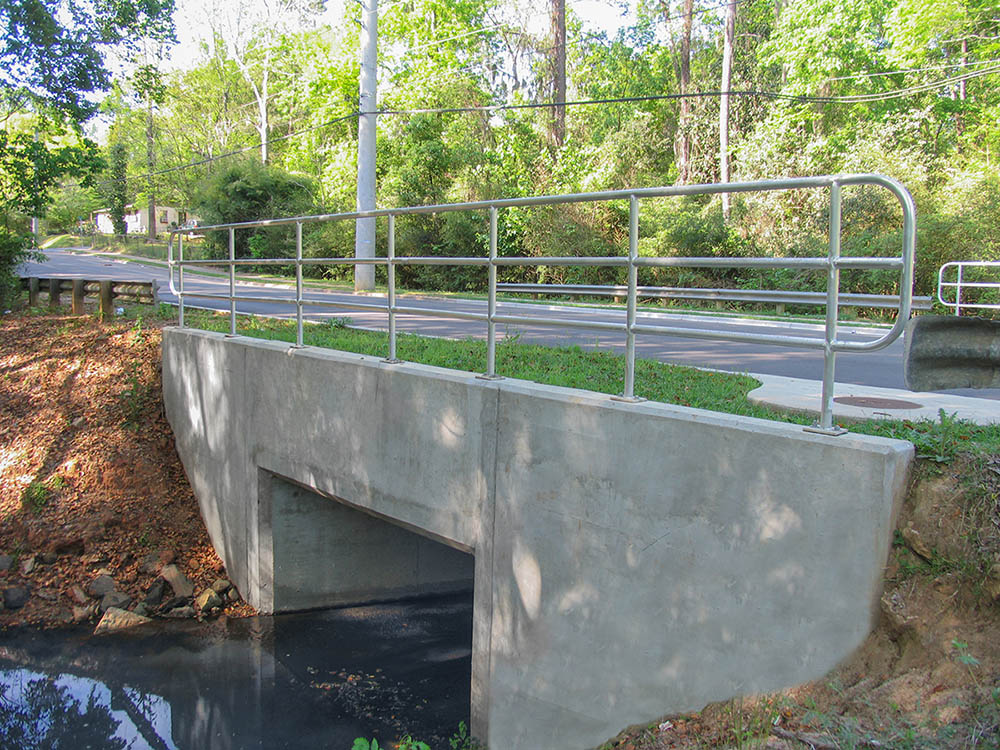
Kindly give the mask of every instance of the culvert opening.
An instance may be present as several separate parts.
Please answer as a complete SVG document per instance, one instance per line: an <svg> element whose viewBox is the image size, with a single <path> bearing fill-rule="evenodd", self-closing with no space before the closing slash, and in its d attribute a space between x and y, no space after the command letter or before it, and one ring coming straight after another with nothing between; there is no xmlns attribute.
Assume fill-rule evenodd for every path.
<svg viewBox="0 0 1000 750"><path fill-rule="evenodd" d="M381 746L389 746L406 734L445 748L461 722L469 723L471 702L471 660L473 616L474 555L276 475L268 474L261 486L271 513L274 612L295 612L274 618L274 652L276 660L326 703L327 718L348 734L377 738Z"/></svg>
<svg viewBox="0 0 1000 750"><path fill-rule="evenodd" d="M274 612L282 612L402 600L434 595L472 592L474 583L474 555L392 520L358 509L337 498L325 495L275 475L269 476Z"/></svg>

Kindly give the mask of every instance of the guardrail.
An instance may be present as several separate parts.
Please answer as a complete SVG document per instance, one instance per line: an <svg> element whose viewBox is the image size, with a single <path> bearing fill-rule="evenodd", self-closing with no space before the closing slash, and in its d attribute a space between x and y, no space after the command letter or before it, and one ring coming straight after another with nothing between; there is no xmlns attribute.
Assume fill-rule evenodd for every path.
<svg viewBox="0 0 1000 750"><path fill-rule="evenodd" d="M826 306L827 294L820 292L788 291L777 290L638 286L636 291L639 298L672 299L720 302L724 301L775 304L779 313L783 313L785 304ZM627 286L557 284L497 283L497 291L514 294L544 294L568 296L610 296L624 299L629 291ZM898 295L860 294L841 294L838 301L841 307L898 308L901 300ZM932 309L932 298L912 296L911 301L911 310L928 311Z"/></svg>
<svg viewBox="0 0 1000 750"><path fill-rule="evenodd" d="M977 302L962 302L962 295L963 289L990 289L1000 291L1000 261L957 261L943 264L939 269L937 298L940 303L948 307L954 308L956 316L960 316L962 308L1000 310L1000 304ZM974 268L996 269L997 274L997 281L970 281L965 278L966 270ZM955 292L955 298L952 302L943 298L945 288L953 288ZM944 280L946 273L954 268L956 272L956 281L948 282Z"/></svg>
<svg viewBox="0 0 1000 750"><path fill-rule="evenodd" d="M497 323L557 327L621 333L625 339L625 366L623 394L611 398L631 403L644 400L634 394L635 338L639 335L691 337L823 350L824 366L820 423L809 429L831 435L846 432L833 424L832 412L836 353L876 350L889 345L900 336L911 313L916 210L911 196L901 183L882 175L858 174L705 185L673 186L423 206L242 222L201 227L201 231L229 231L229 275L229 295L184 291L184 268L221 263L217 260L184 260L184 234L173 231L167 248L171 290L179 299L179 325L184 326L184 304L187 297L230 301L230 335L236 335L236 303L242 301L272 304L290 301L235 294L235 269L242 265L295 265L296 273L297 347L303 346L303 295L302 272L303 265L370 265L386 267L388 292L384 303L309 300L307 304L368 311L384 311L388 317L389 340L386 362L396 363L396 316L410 314L480 321L487 327L487 367L483 378L496 378L496 327ZM820 189L829 190L829 239L826 257L771 258L640 257L638 253L640 201L663 197L787 190ZM720 268L790 268L816 271L826 275L826 324L822 340L803 336L700 330L643 324L637 320L638 269L657 267ZM603 257L498 257L498 212L509 208L610 201L629 201L629 238L627 255ZM627 305L623 322L554 319L497 313L497 268L515 266L608 266L628 269ZM881 186L894 195L902 207L902 237L899 257L842 257L840 249L842 188L857 185ZM489 243L488 257L395 256L395 223L396 217L456 211L488 213ZM844 269L891 269L899 272L899 307L893 326L876 340L863 342L838 339L838 313L840 305L840 271ZM396 303L395 270L402 265L478 266L486 269L488 276L487 310L483 313L408 306ZM386 256L373 258L344 257L302 258L302 228L305 223L381 218L387 219ZM295 226L295 258L235 258L235 233L249 228ZM176 238L178 258L173 257Z"/></svg>
<svg viewBox="0 0 1000 750"><path fill-rule="evenodd" d="M154 281L146 282L57 278L21 277L21 285L29 294L29 306L37 307L41 292L47 292L50 307L58 307L61 302L61 294L68 291L72 293L72 314L77 315L84 314L84 302L86 297L97 297L99 301L99 310L102 315L113 315L115 300L154 304L158 303L157 286Z"/></svg>

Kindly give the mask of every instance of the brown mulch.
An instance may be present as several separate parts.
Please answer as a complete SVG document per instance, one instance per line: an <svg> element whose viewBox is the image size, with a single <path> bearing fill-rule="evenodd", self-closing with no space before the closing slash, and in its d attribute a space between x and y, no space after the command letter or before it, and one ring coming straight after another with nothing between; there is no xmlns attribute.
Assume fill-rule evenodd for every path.
<svg viewBox="0 0 1000 750"><path fill-rule="evenodd" d="M46 627L67 624L82 615L72 587L83 588L100 573L112 575L121 591L138 603L158 576L155 569L142 570L143 558L159 551L178 566L200 592L226 573L213 549L174 446L160 396L160 322L150 319L98 321L93 316L75 317L63 314L35 315L15 313L0 317L0 552L14 557L12 568L0 574L0 590L25 585L32 593L24 608L0 610L0 625L29 624ZM226 615L252 614L251 607L240 601L226 605Z"/></svg>

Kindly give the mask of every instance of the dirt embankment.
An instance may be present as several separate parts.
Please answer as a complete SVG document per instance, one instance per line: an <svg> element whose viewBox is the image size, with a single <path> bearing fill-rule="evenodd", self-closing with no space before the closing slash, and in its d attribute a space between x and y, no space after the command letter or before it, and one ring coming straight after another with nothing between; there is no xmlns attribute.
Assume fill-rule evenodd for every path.
<svg viewBox="0 0 1000 750"><path fill-rule="evenodd" d="M102 324L89 317L7 315L0 319L0 563L0 589L26 591L24 606L0 611L0 625L28 623L49 626L96 617L104 601L87 590L100 575L108 576L133 610L142 603L148 614L162 615L189 602L161 582L162 566L170 560L198 593L226 575L212 549L162 411L159 363L160 332L155 321L118 320ZM724 747L813 748L998 748L1000 737L1000 456L981 456L943 465L924 463L917 465L889 562L878 627L850 660L820 681L773 695L714 704L697 713L671 717L625 732L606 745L621 750ZM223 601L226 613L238 615L252 612L246 604ZM145 606L151 587L167 589L156 603Z"/></svg>
<svg viewBox="0 0 1000 750"><path fill-rule="evenodd" d="M0 625L27 624L50 626L97 619L110 604L152 616L197 616L224 611L234 615L251 610L224 587L225 571L211 545L176 452L160 399L160 324L154 320L115 320L101 324L91 317L10 315L0 318L0 584L4 594ZM224 592L201 612L194 598L214 583ZM160 574L190 583L193 592L175 591Z"/></svg>

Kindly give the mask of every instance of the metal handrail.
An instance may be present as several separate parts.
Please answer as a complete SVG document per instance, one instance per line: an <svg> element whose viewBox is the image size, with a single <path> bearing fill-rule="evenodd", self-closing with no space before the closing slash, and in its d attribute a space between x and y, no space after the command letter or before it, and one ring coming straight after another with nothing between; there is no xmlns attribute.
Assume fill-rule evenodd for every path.
<svg viewBox="0 0 1000 750"><path fill-rule="evenodd" d="M640 298L677 299L720 302L727 301L782 305L826 305L826 293L820 292L750 289L683 287L638 286L637 293ZM498 291L513 294L542 294L568 296L604 296L623 297L627 295L627 287L622 285L546 284L524 283L498 283ZM843 307L899 308L900 296L866 293L849 293L839 295L839 305ZM932 298L911 296L911 310L932 310Z"/></svg>
<svg viewBox="0 0 1000 750"><path fill-rule="evenodd" d="M1000 304L962 302L962 288L984 288L1000 290L1000 280L993 282L970 282L963 279L965 268L995 268L1000 275L1000 261L956 261L945 263L939 268L937 298L942 305L955 308L955 316L960 316L962 308L985 309L1000 309ZM947 283L944 279L946 269L957 268L957 281ZM943 294L945 288L955 288L955 301L944 300Z"/></svg>
<svg viewBox="0 0 1000 750"><path fill-rule="evenodd" d="M243 301L284 304L290 300L235 295L235 269L244 265L296 265L297 347L303 347L303 312L302 267L308 265L381 265L387 268L388 293L384 304L309 299L309 305L387 312L389 332L388 362L396 362L396 315L412 314L486 322L487 328L487 378L496 378L496 324L521 324L625 333L626 352L623 394L611 398L627 402L643 401L634 394L635 335L678 336L824 350L824 372L820 422L810 429L831 435L845 432L833 425L832 409L836 353L844 351L874 351L888 346L902 334L911 311L916 222L914 201L901 182L877 174L856 174L717 184L671 186L373 210L232 223L201 227L202 231L229 230L229 295L184 292L184 267L213 264L220 262L183 260L184 238L180 230L171 231L168 250L171 290L179 299L179 324L184 325L184 297L230 301L230 335L236 335L236 302ZM742 258L638 257L639 200L661 197L790 190L794 189L828 189L830 193L829 245L826 258ZM758 268L798 268L827 272L825 337L821 340L812 338L644 325L636 321L637 281L639 267ZM498 211L508 208L620 200L629 200L629 243L627 256L595 257L497 257ZM624 323L566 320L496 313L497 267L554 265L609 266L628 269L626 319ZM867 184L885 188L897 198L903 210L902 246L898 257L842 257L840 251L842 187ZM489 257L397 257L395 253L395 219L401 215L487 210L489 219ZM874 341L861 342L838 339L839 279L840 269L865 269L890 268L900 273L898 314L891 328ZM395 269L402 265L480 266L488 270L487 313L466 312L435 308L414 308L396 303ZM309 223L384 217L389 223L385 258L302 258L302 225ZM296 229L296 258L235 259L235 233L240 229L294 225ZM174 259L174 239L178 238L178 259Z"/></svg>

